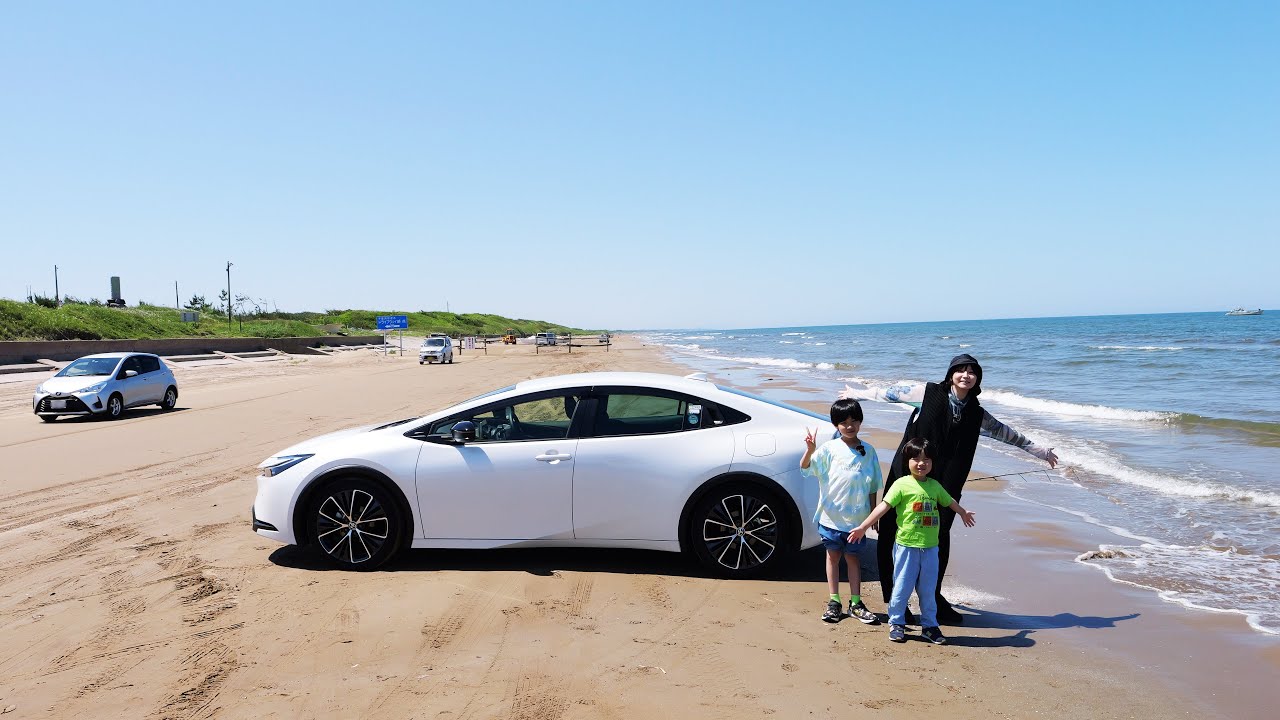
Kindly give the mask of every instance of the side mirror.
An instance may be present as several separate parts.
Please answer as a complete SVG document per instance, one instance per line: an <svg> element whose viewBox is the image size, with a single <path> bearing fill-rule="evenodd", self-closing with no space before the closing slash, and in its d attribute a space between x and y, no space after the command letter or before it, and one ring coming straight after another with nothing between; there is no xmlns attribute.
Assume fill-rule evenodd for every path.
<svg viewBox="0 0 1280 720"><path fill-rule="evenodd" d="M462 444L468 442L472 442L476 440L476 427L473 422L464 420L457 423L453 426L452 433L452 437L455 443Z"/></svg>
<svg viewBox="0 0 1280 720"><path fill-rule="evenodd" d="M125 370L123 374L124 379L127 379L138 376L138 372L134 370Z"/></svg>

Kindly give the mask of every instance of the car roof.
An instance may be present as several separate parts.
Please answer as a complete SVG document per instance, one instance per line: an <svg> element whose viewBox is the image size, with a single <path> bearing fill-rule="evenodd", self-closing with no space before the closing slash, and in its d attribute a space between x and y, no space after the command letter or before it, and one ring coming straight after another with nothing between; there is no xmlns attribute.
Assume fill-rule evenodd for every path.
<svg viewBox="0 0 1280 720"><path fill-rule="evenodd" d="M97 358L118 359L138 355L146 355L156 357L153 353L127 352L110 352L108 353L100 353L83 356L77 359L92 359Z"/></svg>
<svg viewBox="0 0 1280 720"><path fill-rule="evenodd" d="M658 388L704 395L719 390L711 382L662 373L613 371L562 375L526 380L515 385L515 391L524 392L569 387L621 385Z"/></svg>

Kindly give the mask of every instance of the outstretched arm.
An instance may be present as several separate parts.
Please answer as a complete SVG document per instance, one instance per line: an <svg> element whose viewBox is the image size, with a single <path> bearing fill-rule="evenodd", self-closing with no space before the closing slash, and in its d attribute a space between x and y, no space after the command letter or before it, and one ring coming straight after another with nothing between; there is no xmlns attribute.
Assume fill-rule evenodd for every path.
<svg viewBox="0 0 1280 720"><path fill-rule="evenodd" d="M960 517L966 527L973 527L975 524L975 513L966 510L953 500L953 502L947 507Z"/></svg>
<svg viewBox="0 0 1280 720"><path fill-rule="evenodd" d="M923 400L925 384L898 384L882 389L873 389L857 390L846 384L844 390L839 395L839 399L852 399L862 401L875 401L911 404L918 407Z"/></svg>
<svg viewBox="0 0 1280 720"><path fill-rule="evenodd" d="M1002 423L984 409L980 431L982 435L1019 448L1049 463L1051 468L1056 467L1058 459L1052 448L1042 448L1016 430Z"/></svg>
<svg viewBox="0 0 1280 720"><path fill-rule="evenodd" d="M854 542L863 537L868 529L876 524L879 520L892 507L882 501L860 525L852 530L848 535L847 542Z"/></svg>

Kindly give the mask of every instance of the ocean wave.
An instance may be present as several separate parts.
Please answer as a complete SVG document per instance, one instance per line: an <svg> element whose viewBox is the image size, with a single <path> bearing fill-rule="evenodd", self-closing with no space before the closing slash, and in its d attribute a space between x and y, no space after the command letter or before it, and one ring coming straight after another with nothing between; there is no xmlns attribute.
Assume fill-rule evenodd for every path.
<svg viewBox="0 0 1280 720"><path fill-rule="evenodd" d="M1115 420L1141 422L1158 422L1169 423L1174 421L1180 416L1176 413L1170 412L1135 410L1096 405L1080 404L1024 396L1011 392L983 389L982 400L987 400L1010 407L1066 417L1075 417L1106 420Z"/></svg>
<svg viewBox="0 0 1280 720"><path fill-rule="evenodd" d="M786 333L781 333L782 336L800 336L806 334L803 332L784 332Z"/></svg>
<svg viewBox="0 0 1280 720"><path fill-rule="evenodd" d="M1244 615L1252 628L1269 634L1280 634L1280 616L1276 611L1277 589L1280 585L1280 563L1269 557L1238 552L1234 548L1194 547L1145 543L1137 546L1102 545L1096 550L1081 554L1075 561L1100 569L1113 581L1155 591L1162 600L1195 609Z"/></svg>
<svg viewBox="0 0 1280 720"><path fill-rule="evenodd" d="M723 361L744 363L766 367L775 367L791 369L812 369L825 363L816 364L789 358L754 357L721 356L717 358Z"/></svg>
<svg viewBox="0 0 1280 720"><path fill-rule="evenodd" d="M1280 508L1280 494L1243 487L1238 487L1192 477L1175 476L1154 471L1138 469L1125 465L1120 458L1111 452L1088 446L1083 446L1069 441L1047 444L1061 449L1059 455L1076 470L1083 470L1093 475L1165 495L1212 501L1232 501L1273 508Z"/></svg>
<svg viewBox="0 0 1280 720"><path fill-rule="evenodd" d="M1186 346L1136 346L1114 345L1103 345L1099 346L1088 346L1092 350L1112 350L1135 351L1180 351L1188 349Z"/></svg>

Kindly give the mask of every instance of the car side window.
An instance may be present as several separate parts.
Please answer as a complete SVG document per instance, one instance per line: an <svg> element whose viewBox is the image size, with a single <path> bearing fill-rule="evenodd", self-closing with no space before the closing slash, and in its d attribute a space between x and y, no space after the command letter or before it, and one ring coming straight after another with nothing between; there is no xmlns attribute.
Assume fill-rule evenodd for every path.
<svg viewBox="0 0 1280 720"><path fill-rule="evenodd" d="M140 360L139 356L133 356L126 359L121 368L120 377L123 377L125 372L131 370L135 371L140 375L144 372Z"/></svg>
<svg viewBox="0 0 1280 720"><path fill-rule="evenodd" d="M141 373L149 373L156 372L160 370L159 358L147 356L139 356L137 359L139 360L142 368Z"/></svg>
<svg viewBox="0 0 1280 720"><path fill-rule="evenodd" d="M520 402L484 407L466 414L440 421L432 425L429 435L445 437L450 435L455 424L466 419L475 423L477 442L562 439L567 438L574 413L581 397L577 393L549 396Z"/></svg>
<svg viewBox="0 0 1280 720"><path fill-rule="evenodd" d="M598 437L655 434L678 432L702 427L704 405L696 399L637 393L609 393L605 402L599 404L593 435Z"/></svg>

